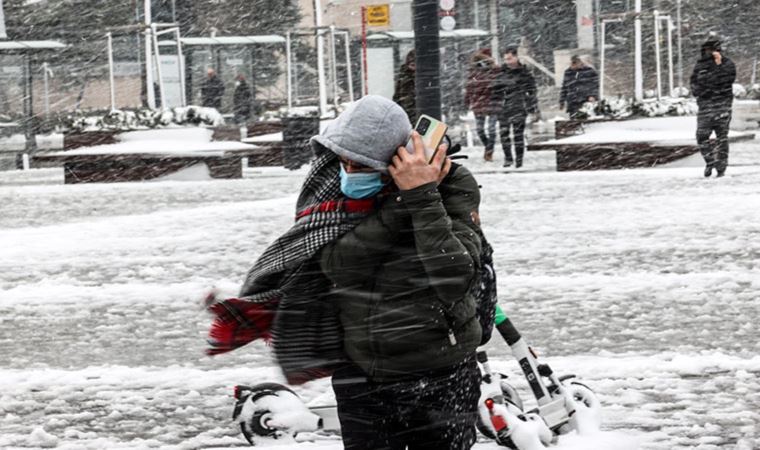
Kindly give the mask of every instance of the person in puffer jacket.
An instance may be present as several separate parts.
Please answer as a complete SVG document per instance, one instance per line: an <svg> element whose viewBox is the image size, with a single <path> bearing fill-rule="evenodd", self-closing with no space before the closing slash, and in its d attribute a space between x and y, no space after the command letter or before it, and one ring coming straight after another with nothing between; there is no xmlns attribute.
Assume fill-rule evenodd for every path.
<svg viewBox="0 0 760 450"><path fill-rule="evenodd" d="M344 348L348 361L332 373L344 448L351 450L404 448L469 449L475 442L475 426L480 388L480 375L474 355L482 335L471 287L478 282L481 246L478 209L480 200L478 184L468 170L449 161L443 145L430 162L425 155L421 138L412 128L406 112L396 104L379 96L366 96L345 111L311 142L336 154L340 163L340 191L346 201L367 201L375 205L375 211L336 240L326 245L319 255L319 268L333 284L328 297L336 306L343 333ZM403 146L412 135L414 153Z"/></svg>

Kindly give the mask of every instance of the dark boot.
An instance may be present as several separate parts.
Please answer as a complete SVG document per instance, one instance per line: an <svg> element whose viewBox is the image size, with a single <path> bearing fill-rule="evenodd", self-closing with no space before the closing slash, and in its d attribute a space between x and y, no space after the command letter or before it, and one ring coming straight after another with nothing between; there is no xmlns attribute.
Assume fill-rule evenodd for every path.
<svg viewBox="0 0 760 450"><path fill-rule="evenodd" d="M706 165L704 172L704 175L706 178L711 176L712 174L713 168L710 164Z"/></svg>

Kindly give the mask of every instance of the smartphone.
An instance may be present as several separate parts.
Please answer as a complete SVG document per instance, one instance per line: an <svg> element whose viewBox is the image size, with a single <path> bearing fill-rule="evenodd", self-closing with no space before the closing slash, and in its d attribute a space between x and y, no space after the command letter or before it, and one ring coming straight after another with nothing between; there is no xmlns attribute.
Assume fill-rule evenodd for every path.
<svg viewBox="0 0 760 450"><path fill-rule="evenodd" d="M421 136L424 146L426 156L431 163L438 148L442 142L447 131L448 126L442 122L430 116L422 114L418 120L415 129ZM411 137L406 147L410 152L414 152L414 146Z"/></svg>

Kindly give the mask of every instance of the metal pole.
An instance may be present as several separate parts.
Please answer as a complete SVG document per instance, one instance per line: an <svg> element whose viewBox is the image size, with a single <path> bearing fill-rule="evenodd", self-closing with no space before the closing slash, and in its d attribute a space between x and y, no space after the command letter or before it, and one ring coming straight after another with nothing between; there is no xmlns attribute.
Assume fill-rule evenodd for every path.
<svg viewBox="0 0 760 450"><path fill-rule="evenodd" d="M653 10L654 22L654 35L655 45L656 67L657 89L657 98L660 99L662 95L661 78L660 44L659 27L660 20L659 19L659 14L657 10Z"/></svg>
<svg viewBox="0 0 760 450"><path fill-rule="evenodd" d="M601 20L600 27L600 46L599 50L600 54L600 63L599 86L599 99L602 100L604 99L604 87L605 65L605 44L606 20Z"/></svg>
<svg viewBox="0 0 760 450"><path fill-rule="evenodd" d="M113 50L112 32L106 33L107 38L109 73L110 97L111 111L116 111L115 90L114 69Z"/></svg>
<svg viewBox="0 0 760 450"><path fill-rule="evenodd" d="M670 96L673 97L675 96L674 76L673 57L672 38L673 26L673 22L668 15L667 22L667 28L668 50L668 58L669 82Z"/></svg>
<svg viewBox="0 0 760 450"><path fill-rule="evenodd" d="M367 43L367 10L366 6L362 6L361 10L362 16L362 84L362 91L363 95L368 95L368 76Z"/></svg>
<svg viewBox="0 0 760 450"><path fill-rule="evenodd" d="M30 153L37 149L36 140L36 128L34 125L33 96L33 87L32 56L27 52L25 59L25 80L24 89L25 93L24 104L26 114L25 125L25 152Z"/></svg>
<svg viewBox="0 0 760 450"><path fill-rule="evenodd" d="M145 35L145 59L146 81L146 94L149 108L154 109L156 108L155 95L153 85L153 64L151 26L152 21L151 10L151 0L145 0L144 5Z"/></svg>
<svg viewBox="0 0 760 450"><path fill-rule="evenodd" d="M498 10L497 0L489 0L489 25L491 36L491 45L492 57L498 65L500 62L501 58L499 46L498 21Z"/></svg>
<svg viewBox="0 0 760 450"><path fill-rule="evenodd" d="M324 40L321 27L322 21L321 0L314 0L315 20L317 47L317 62L318 80L319 102L320 115L323 116L327 114L327 102L326 83L324 69Z"/></svg>
<svg viewBox="0 0 760 450"><path fill-rule="evenodd" d="M677 0L677 41L678 63L678 83L680 88L683 88L683 64L682 41L682 29L681 6L681 0Z"/></svg>
<svg viewBox="0 0 760 450"><path fill-rule="evenodd" d="M3 0L0 0L0 39L7 39L7 36L5 22L3 4Z"/></svg>
<svg viewBox="0 0 760 450"><path fill-rule="evenodd" d="M166 103L163 81L162 68L161 69L160 56L158 42L158 36L156 32L156 25L152 24L153 43L155 54L155 61L157 73L159 90L161 105L162 109L167 109L168 107Z"/></svg>
<svg viewBox="0 0 760 450"><path fill-rule="evenodd" d="M352 71L352 67L350 55L350 36L348 32L343 32L345 39L345 55L347 71L347 80L348 84L349 98L350 102L354 102L355 98L354 97L353 78Z"/></svg>
<svg viewBox="0 0 760 450"><path fill-rule="evenodd" d="M287 86L287 100L288 110L292 109L292 74L291 51L291 33L289 30L286 34L286 66L287 74L286 78Z"/></svg>
<svg viewBox="0 0 760 450"><path fill-rule="evenodd" d="M176 35L176 41L178 62L180 82L181 96L180 95L181 102L181 106L183 107L187 106L186 85L186 72L183 49L181 42L181 36L180 29L178 26L175 31Z"/></svg>
<svg viewBox="0 0 760 450"><path fill-rule="evenodd" d="M635 39L635 56L634 67L635 65L634 80L635 84L634 89L634 96L635 100L640 101L643 99L643 78L642 55L641 19L640 17L642 10L642 4L641 0L635 0L635 11L636 15L634 23Z"/></svg>
<svg viewBox="0 0 760 450"><path fill-rule="evenodd" d="M479 13L479 8L480 10L479 4L479 0L474 0L473 8L474 12L474 26L475 30L480 28Z"/></svg>
<svg viewBox="0 0 760 450"><path fill-rule="evenodd" d="M416 109L417 115L426 114L438 119L442 118L440 75L440 42L438 16L438 2L434 0L413 0L413 26L415 34L415 56L416 68L415 81Z"/></svg>
<svg viewBox="0 0 760 450"><path fill-rule="evenodd" d="M44 98L45 115L49 117L50 110L49 87L49 75L50 71L48 63L44 61L43 66L44 93L45 99Z"/></svg>
<svg viewBox="0 0 760 450"><path fill-rule="evenodd" d="M330 29L330 48L331 70L332 85L333 97L333 103L336 109L336 111L339 104L337 70L336 48L335 31L335 26L331 24Z"/></svg>
<svg viewBox="0 0 760 450"><path fill-rule="evenodd" d="M172 21L173 23L177 23L176 8L176 0L172 0L172 4L171 2L172 8Z"/></svg>

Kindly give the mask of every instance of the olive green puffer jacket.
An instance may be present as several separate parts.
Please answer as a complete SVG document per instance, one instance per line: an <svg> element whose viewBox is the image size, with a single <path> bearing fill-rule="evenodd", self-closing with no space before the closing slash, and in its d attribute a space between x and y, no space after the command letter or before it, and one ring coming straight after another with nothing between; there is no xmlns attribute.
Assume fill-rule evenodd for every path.
<svg viewBox="0 0 760 450"><path fill-rule="evenodd" d="M475 298L469 292L479 273L481 244L479 236L478 209L480 198L477 182L468 170L460 166L455 166L439 187L432 183L390 195L378 210L349 232L323 249L320 258L321 269L333 283L332 296L338 308L341 323L344 329L344 345L347 355L375 381L391 381L411 376L417 373L455 365L474 352L481 338L481 329L476 316Z"/></svg>

